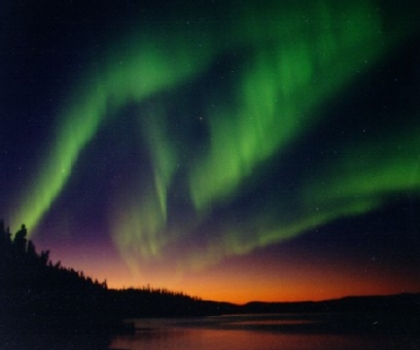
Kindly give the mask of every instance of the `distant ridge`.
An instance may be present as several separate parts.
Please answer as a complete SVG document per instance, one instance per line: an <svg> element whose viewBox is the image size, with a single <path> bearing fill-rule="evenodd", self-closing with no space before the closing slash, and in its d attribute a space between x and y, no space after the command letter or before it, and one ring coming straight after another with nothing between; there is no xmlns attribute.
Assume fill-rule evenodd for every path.
<svg viewBox="0 0 420 350"><path fill-rule="evenodd" d="M401 294L387 295L348 296L342 298L319 301L282 302L263 302L255 301L247 303L239 307L242 312L253 313L273 313L296 312L394 312L407 309L420 312L420 293L399 293Z"/></svg>

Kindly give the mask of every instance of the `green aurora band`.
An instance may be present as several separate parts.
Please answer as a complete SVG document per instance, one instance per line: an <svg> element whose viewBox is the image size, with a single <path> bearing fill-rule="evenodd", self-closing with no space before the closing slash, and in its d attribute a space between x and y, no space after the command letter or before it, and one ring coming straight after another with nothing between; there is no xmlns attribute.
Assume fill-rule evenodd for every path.
<svg viewBox="0 0 420 350"><path fill-rule="evenodd" d="M363 72L379 62L396 45L411 34L410 28L388 25L390 13L385 16L374 1L314 1L301 5L288 6L239 3L235 6L225 5L223 25L204 25L199 22L189 22L188 14L174 16L177 20L161 20L161 28L155 28L153 21L142 23L142 30L135 29L117 44L111 46L104 63L94 71L84 75L83 83L71 92L71 101L59 114L55 137L46 153L44 160L19 199L20 206L12 219L13 226L24 217L32 232L52 206L72 175L72 169L92 139L115 118L123 118L118 113L126 105L135 103L139 105L153 98L160 103L145 110L139 108L138 123L140 137L146 141L153 169L147 186L139 179L134 178L115 197L108 214L113 238L123 257L131 264L136 265L136 257L147 259L163 258L166 247L195 232L215 208L235 198L236 194L254 180L253 175L260 167L295 143L322 119L321 108ZM258 247L263 247L295 236L314 227L342 217L364 213L385 203L387 196L404 191L420 191L420 177L417 173L407 182L407 175L398 170L417 164L420 145L416 136L409 132L383 142L378 136L363 143L344 144L346 156L337 163L321 163L314 171L313 177L295 194L301 204L293 216L287 206L287 198L278 198L280 208L273 210L266 205L239 225L225 224L205 247L179 258L180 267L201 268L231 255L245 254ZM164 98L175 89L182 90L186 84L200 81L218 61L233 52L243 52L244 58L228 79L229 98L211 91L205 97L206 105L204 119L209 138L188 162L184 162L176 133L171 133L170 112L174 106ZM186 223L168 227L168 197L176 174L183 174L188 197L195 215ZM382 154L390 154L396 146L400 150L391 157L377 157L378 149L387 141L387 149L381 149Z"/></svg>

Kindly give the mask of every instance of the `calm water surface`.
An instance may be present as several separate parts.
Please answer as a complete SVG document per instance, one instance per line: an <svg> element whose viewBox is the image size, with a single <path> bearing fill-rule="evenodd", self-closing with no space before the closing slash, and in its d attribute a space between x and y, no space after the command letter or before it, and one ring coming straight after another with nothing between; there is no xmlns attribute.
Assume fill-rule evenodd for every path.
<svg viewBox="0 0 420 350"><path fill-rule="evenodd" d="M259 315L243 315L237 316L213 317L187 320L183 319L134 320L137 330L134 335L117 336L111 341L110 349L151 350L157 349L210 350L259 350L264 349L268 350L317 349L327 350L348 349L357 349L361 350L374 349L420 349L420 342L411 336L389 332L366 332L354 327L354 320L350 322L337 318L339 325L333 320L327 324L324 319L320 319L314 316L278 315L263 316Z"/></svg>

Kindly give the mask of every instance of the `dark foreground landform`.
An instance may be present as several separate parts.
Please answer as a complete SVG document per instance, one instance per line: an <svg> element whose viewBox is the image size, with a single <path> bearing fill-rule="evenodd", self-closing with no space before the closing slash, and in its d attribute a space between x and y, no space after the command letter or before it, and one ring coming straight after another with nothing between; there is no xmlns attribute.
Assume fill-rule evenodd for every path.
<svg viewBox="0 0 420 350"><path fill-rule="evenodd" d="M98 282L73 269L62 267L59 261L55 264L50 261L48 250L38 253L33 243L26 239L27 232L24 226L13 237L0 221L0 335L5 349L20 349L19 343L28 344L27 337L34 336L32 348L43 348L42 335L49 334L65 344L75 344L79 339L90 349L105 349L113 334L120 332L135 332L134 324L125 320L134 318L193 317L254 314L267 315L287 315L288 319L295 317L309 322L288 322L272 324L261 324L261 329L290 332L325 332L332 333L359 332L400 334L404 336L417 336L420 319L420 294L404 294L389 296L375 296L353 297L317 302L281 302L275 303L253 302L243 305L221 302L207 301L180 293L147 287L138 289L113 290L108 288L105 282ZM52 341L48 336L49 349ZM246 325L242 324L240 329L246 329Z"/></svg>

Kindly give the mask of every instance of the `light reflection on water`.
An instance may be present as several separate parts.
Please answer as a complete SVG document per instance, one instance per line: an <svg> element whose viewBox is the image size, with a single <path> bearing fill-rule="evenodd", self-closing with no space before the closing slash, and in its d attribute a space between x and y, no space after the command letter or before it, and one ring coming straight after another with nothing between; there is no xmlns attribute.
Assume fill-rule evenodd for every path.
<svg viewBox="0 0 420 350"><path fill-rule="evenodd" d="M417 349L418 343L414 344L411 339L383 334L350 333L342 332L336 333L318 328L311 329L308 325L315 325L320 320L308 318L300 319L293 317L288 318L284 316L247 316L214 317L197 319L135 320L137 331L134 335L116 336L111 343L110 349L151 350L159 349L210 350L291 350L304 349L334 350L341 349L378 350Z"/></svg>

